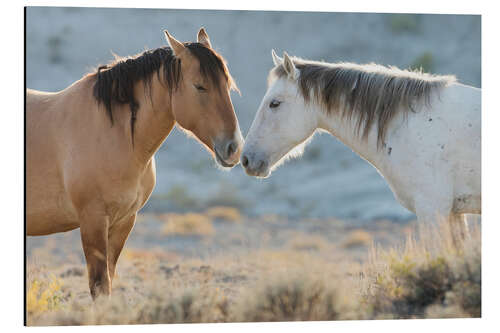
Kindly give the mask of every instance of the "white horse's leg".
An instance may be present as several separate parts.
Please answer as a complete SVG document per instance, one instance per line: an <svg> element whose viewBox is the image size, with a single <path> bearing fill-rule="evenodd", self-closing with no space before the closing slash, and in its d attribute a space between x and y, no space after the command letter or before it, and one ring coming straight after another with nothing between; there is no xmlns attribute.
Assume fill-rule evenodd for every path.
<svg viewBox="0 0 500 333"><path fill-rule="evenodd" d="M463 243L464 240L470 236L467 221L465 214L452 214L450 217L451 229L453 238L455 245L460 245L458 244Z"/></svg>
<svg viewBox="0 0 500 333"><path fill-rule="evenodd" d="M451 195L447 195L447 193L441 193L444 194L440 197L436 197L431 194L426 196L424 192L421 195L416 198L414 204L417 217L419 224L423 224L431 226L437 226L441 221L445 220L449 220L451 214L452 208L452 202Z"/></svg>
<svg viewBox="0 0 500 333"><path fill-rule="evenodd" d="M452 211L452 199L437 198L430 196L426 197L422 196L420 200L416 200L415 207L418 221L421 226L427 225L428 226L437 226L440 222L444 221L449 224L450 231L454 247L458 249L462 247L464 241L469 235L469 231L466 219L465 218L465 214L457 214Z"/></svg>

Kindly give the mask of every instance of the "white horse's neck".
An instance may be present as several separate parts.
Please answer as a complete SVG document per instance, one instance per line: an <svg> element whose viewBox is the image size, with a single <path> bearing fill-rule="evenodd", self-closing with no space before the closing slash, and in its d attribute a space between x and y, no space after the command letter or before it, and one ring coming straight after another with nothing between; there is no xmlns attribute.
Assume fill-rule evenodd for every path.
<svg viewBox="0 0 500 333"><path fill-rule="evenodd" d="M351 149L378 169L386 162L386 157L377 147L377 129L376 124L373 125L366 139L363 139L361 135L356 132L356 124L357 118L355 116L350 119L347 117L342 117L340 112L333 112L328 114L319 107L315 107L315 112L318 118L318 129L326 131L334 136Z"/></svg>

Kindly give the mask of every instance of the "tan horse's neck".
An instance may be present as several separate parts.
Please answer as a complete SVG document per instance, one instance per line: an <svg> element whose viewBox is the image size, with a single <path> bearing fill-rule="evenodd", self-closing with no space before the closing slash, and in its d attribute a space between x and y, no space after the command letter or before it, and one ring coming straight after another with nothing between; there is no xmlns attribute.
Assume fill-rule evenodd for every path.
<svg viewBox="0 0 500 333"><path fill-rule="evenodd" d="M162 69L159 69L160 78L154 73L151 79L151 94L147 93L143 82L136 83L134 90L135 97L139 105L135 127L133 144L130 123L131 114L128 104L117 104L113 105L113 117L114 121L112 127L103 104L98 104L94 97L92 92L95 81L95 76L89 75L83 78L57 94L73 98L74 95L85 96L92 100L87 104L99 109L97 113L100 120L108 130L110 136L115 136L117 141L121 141L120 147L132 154L134 162L140 167L146 166L173 128L175 124L168 87L161 81ZM82 90L87 92L82 94Z"/></svg>
<svg viewBox="0 0 500 333"><path fill-rule="evenodd" d="M136 128L134 135L134 155L139 163L148 163L158 149L174 127L175 121L172 110L171 97L165 84L159 80L157 75L154 74L151 81L151 96L144 94L145 91L143 82L138 83L135 88L135 96L139 103L139 108L137 112ZM131 134L129 130L127 139L131 142ZM130 113L129 115L127 124L129 124L130 118ZM162 73L162 68L159 72Z"/></svg>

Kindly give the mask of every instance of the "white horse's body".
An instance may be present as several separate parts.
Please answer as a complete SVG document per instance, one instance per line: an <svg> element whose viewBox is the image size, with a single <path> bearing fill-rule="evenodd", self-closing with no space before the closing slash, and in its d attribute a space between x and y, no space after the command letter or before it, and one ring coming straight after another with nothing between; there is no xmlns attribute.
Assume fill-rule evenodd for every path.
<svg viewBox="0 0 500 333"><path fill-rule="evenodd" d="M414 113L400 114L393 119L388 129L384 147L377 150L376 132L372 131L365 142L357 136L352 136L355 131L353 121L344 121L333 115L328 116L321 110L312 110L318 119L318 128L328 131L374 166L387 181L397 200L406 208L416 214L419 220L436 221L436 217L447 217L451 214L458 215L466 213L481 214L481 137L480 90L459 84L454 84L442 90L440 97L431 101L431 107L422 106Z"/></svg>
<svg viewBox="0 0 500 333"><path fill-rule="evenodd" d="M481 90L456 83L444 87L427 102L414 105L414 112L397 112L387 126L383 146L377 146L377 125L372 126L365 139L356 133L356 117L344 117L341 112L325 112L323 105L312 102L306 103L297 84L300 73L286 53L284 61L273 54L276 66L285 65L289 77L270 77L269 87L247 136L242 157L242 163L249 175L267 177L272 169L284 161L291 151L299 151L318 129L329 132L374 166L386 180L398 201L406 208L416 214L419 221L433 223L440 218L455 219L467 213L481 214Z"/></svg>

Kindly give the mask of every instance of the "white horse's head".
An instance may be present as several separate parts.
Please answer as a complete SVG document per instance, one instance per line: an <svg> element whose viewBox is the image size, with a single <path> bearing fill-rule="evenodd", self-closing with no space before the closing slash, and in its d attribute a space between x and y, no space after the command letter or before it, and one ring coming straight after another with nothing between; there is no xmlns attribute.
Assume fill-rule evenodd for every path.
<svg viewBox="0 0 500 333"><path fill-rule="evenodd" d="M268 89L262 101L245 141L241 162L248 175L260 177L268 177L272 170L289 157L301 155L305 144L315 131L317 127L317 120L316 109L306 104L298 86L298 79L300 72L285 51L283 58L278 57L273 49L272 55L275 67L270 73ZM274 74L276 70L284 70L286 74L278 76Z"/></svg>

